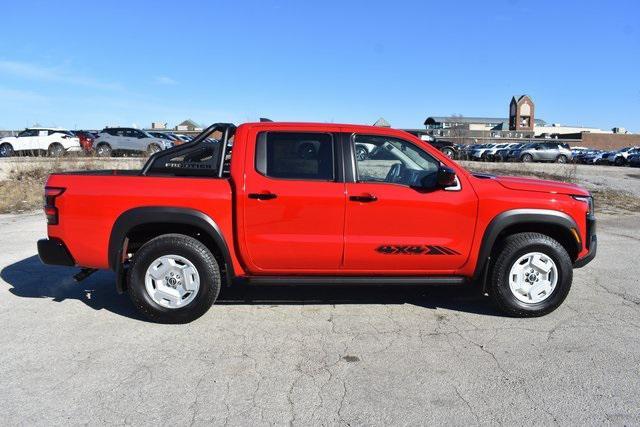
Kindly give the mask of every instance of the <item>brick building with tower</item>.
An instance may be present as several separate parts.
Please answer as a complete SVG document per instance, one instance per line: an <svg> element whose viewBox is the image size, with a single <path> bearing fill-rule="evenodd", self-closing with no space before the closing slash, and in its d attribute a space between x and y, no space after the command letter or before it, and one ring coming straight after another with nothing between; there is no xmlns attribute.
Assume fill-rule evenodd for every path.
<svg viewBox="0 0 640 427"><path fill-rule="evenodd" d="M582 145L594 148L611 150L631 146L640 145L640 134L629 134L621 128L615 128L610 131L593 127L575 126L566 126L555 123L549 124L543 120L536 118L536 105L528 95L513 96L509 105L509 118L481 117L467 117L456 115L446 117L442 116L429 116L424 123L427 134L436 139L441 139L464 144L490 142L505 142L532 138L559 139L564 139L572 145Z"/></svg>

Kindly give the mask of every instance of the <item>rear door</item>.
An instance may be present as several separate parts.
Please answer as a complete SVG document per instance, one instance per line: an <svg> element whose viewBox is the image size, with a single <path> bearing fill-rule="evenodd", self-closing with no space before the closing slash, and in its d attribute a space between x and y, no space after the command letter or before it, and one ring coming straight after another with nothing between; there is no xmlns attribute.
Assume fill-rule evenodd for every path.
<svg viewBox="0 0 640 427"><path fill-rule="evenodd" d="M237 190L236 194L242 204L242 223L239 227L243 234L243 255L247 256L246 262L252 273L272 273L293 274L334 272L340 269L343 251L343 234L345 207L345 185L342 176L342 164L338 159L339 149L335 131L307 129L259 131L264 127L248 131L245 166L245 187Z"/></svg>
<svg viewBox="0 0 640 427"><path fill-rule="evenodd" d="M365 160L354 158L351 164L355 166L355 176L347 180L347 206L346 210L344 270L353 274L369 274L374 273L404 275L409 274L445 274L462 266L468 258L474 234L477 208L477 197L464 176L458 176L459 187L449 189L419 190L416 185L422 180L434 178L441 163L418 144L401 138L353 133L351 137L351 147L360 144L371 144L376 147Z"/></svg>

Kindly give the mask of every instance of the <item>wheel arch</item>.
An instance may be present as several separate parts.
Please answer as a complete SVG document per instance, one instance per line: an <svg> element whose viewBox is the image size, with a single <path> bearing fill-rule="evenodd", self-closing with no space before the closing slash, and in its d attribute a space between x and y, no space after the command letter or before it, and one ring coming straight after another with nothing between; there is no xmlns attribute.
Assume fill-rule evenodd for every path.
<svg viewBox="0 0 640 427"><path fill-rule="evenodd" d="M197 239L207 246L219 261L229 284L235 276L229 247L219 226L213 219L204 213L194 209L157 206L132 208L119 216L113 225L109 240L108 255L109 266L118 275L117 286L118 293L124 291L123 269L123 262L124 250L128 250L131 246L134 250L151 239L163 234L176 233L188 235Z"/></svg>
<svg viewBox="0 0 640 427"><path fill-rule="evenodd" d="M576 239L576 234L572 230L578 231L578 227L574 219L567 214L559 211L542 209L515 209L500 213L491 221L484 232L478 256L478 260L474 274L474 280L485 279L491 263L491 257L494 250L503 238L509 235L522 232L537 232L548 236L558 241L567 251L573 262L582 248L582 242Z"/></svg>

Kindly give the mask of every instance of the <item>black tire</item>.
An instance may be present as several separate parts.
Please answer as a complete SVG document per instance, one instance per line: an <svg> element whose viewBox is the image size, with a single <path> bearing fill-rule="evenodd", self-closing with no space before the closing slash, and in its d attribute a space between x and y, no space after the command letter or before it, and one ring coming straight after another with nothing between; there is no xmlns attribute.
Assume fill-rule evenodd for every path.
<svg viewBox="0 0 640 427"><path fill-rule="evenodd" d="M624 166L626 162L625 158L621 156L619 156L615 158L614 163L615 166Z"/></svg>
<svg viewBox="0 0 640 427"><path fill-rule="evenodd" d="M533 157L532 155L527 153L527 154L522 155L520 160L523 162L528 163L533 161Z"/></svg>
<svg viewBox="0 0 640 427"><path fill-rule="evenodd" d="M568 162L568 160L567 156L560 154L556 159L556 163L561 163L563 164Z"/></svg>
<svg viewBox="0 0 640 427"><path fill-rule="evenodd" d="M194 238L180 234L167 234L152 239L141 247L134 256L127 275L128 282L127 291L131 300L138 310L150 320L160 323L188 323L200 317L207 312L217 298L220 290L221 280L218 264L214 256L204 244ZM145 276L150 264L163 255L177 255L187 259L195 266L200 277L200 287L194 299L184 307L176 308L169 308L161 306L152 299L145 287Z"/></svg>
<svg viewBox="0 0 640 427"><path fill-rule="evenodd" d="M495 257L495 262L491 271L489 287L491 297L499 310L511 316L518 317L537 317L550 313L560 306L568 294L571 287L573 270L571 259L562 245L551 237L538 233L527 232L511 235L504 239ZM509 274L514 263L521 257L530 252L540 252L551 258L557 267L558 273L557 283L550 296L538 303L526 303L518 300L511 290L509 284Z"/></svg>
<svg viewBox="0 0 640 427"><path fill-rule="evenodd" d="M8 143L4 143L0 145L0 157L11 157L14 155L14 151L12 145Z"/></svg>
<svg viewBox="0 0 640 427"><path fill-rule="evenodd" d="M97 157L112 157L113 153L112 149L109 144L104 143L100 143L96 148L95 153Z"/></svg>
<svg viewBox="0 0 640 427"><path fill-rule="evenodd" d="M161 151L161 147L157 144L155 143L150 143L146 151L147 155L152 155L160 151Z"/></svg>
<svg viewBox="0 0 640 427"><path fill-rule="evenodd" d="M48 147L47 154L50 157L61 157L64 155L65 151L64 147L59 143L53 143Z"/></svg>
<svg viewBox="0 0 640 427"><path fill-rule="evenodd" d="M449 158L452 159L455 157L455 151L450 147L445 147L441 149L441 152Z"/></svg>

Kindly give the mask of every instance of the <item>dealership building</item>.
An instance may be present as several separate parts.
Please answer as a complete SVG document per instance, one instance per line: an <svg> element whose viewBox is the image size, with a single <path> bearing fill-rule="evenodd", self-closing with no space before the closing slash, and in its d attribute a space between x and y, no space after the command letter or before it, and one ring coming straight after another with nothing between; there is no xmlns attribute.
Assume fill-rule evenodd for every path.
<svg viewBox="0 0 640 427"><path fill-rule="evenodd" d="M623 128L615 128L611 130L603 130L595 127L575 126L567 126L555 123L551 124L535 117L536 108L532 99L527 95L522 95L511 99L509 106L509 116L504 118L489 117L439 116L429 116L424 123L427 134L437 139L443 139L458 143L502 142L532 138L543 138L562 139L574 146L584 146L602 149L616 149L640 144L640 135L627 133Z"/></svg>

